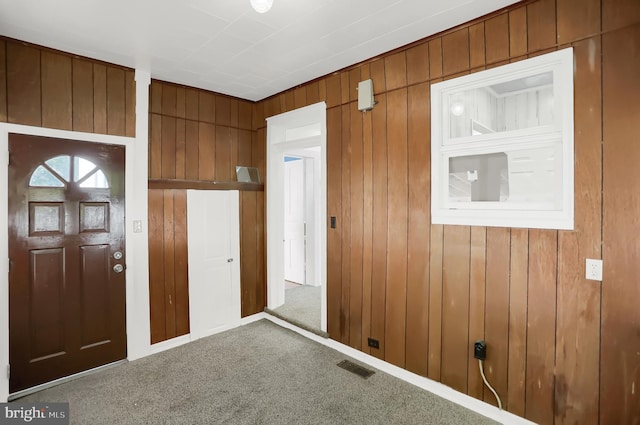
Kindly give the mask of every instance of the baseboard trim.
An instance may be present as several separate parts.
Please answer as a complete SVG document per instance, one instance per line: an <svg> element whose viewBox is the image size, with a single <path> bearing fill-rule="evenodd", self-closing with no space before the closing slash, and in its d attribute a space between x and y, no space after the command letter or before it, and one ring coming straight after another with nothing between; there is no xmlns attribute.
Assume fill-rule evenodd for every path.
<svg viewBox="0 0 640 425"><path fill-rule="evenodd" d="M484 416L506 425L535 425L535 423L503 410L500 410L494 406L459 392L443 384L413 373L343 344L331 339L324 338L276 317L266 313L259 313L253 316L260 316L282 327L293 331L314 341L331 348L397 378L414 385Z"/></svg>
<svg viewBox="0 0 640 425"><path fill-rule="evenodd" d="M9 394L7 401L12 401L43 390L77 379L81 377L118 366L128 362L127 358L118 361L80 372L48 382Z"/></svg>

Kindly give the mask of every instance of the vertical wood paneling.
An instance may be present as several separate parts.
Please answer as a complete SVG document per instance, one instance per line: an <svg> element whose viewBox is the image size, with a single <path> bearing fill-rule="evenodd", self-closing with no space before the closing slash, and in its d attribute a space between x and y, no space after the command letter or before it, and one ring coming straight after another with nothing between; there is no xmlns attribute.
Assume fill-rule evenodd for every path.
<svg viewBox="0 0 640 425"><path fill-rule="evenodd" d="M186 190L175 190L174 193L174 263L175 288L176 332L177 336L188 334L190 329L189 324L189 307L188 272L187 220L187 197Z"/></svg>
<svg viewBox="0 0 640 425"><path fill-rule="evenodd" d="M238 112L239 116L238 123L240 128L250 130L252 129L252 112L253 108L250 102L239 102Z"/></svg>
<svg viewBox="0 0 640 425"><path fill-rule="evenodd" d="M429 260L430 266L429 305L429 322L428 361L428 377L439 382L441 378L442 334L442 291L443 279L442 275L443 271L443 225L431 225L430 252L430 256Z"/></svg>
<svg viewBox="0 0 640 425"><path fill-rule="evenodd" d="M213 123L215 122L215 98L213 93L203 91L199 91L198 94L199 98L198 105L198 120L202 122Z"/></svg>
<svg viewBox="0 0 640 425"><path fill-rule="evenodd" d="M468 346L470 350L474 343L485 338L485 331L484 327L485 319L485 292L486 276L485 272L486 264L486 227L471 227L470 244L470 283L469 306L469 337ZM468 387L467 391L469 395L478 399L482 400L483 396L484 384L480 376L478 362L473 356L469 356L468 375Z"/></svg>
<svg viewBox="0 0 640 425"><path fill-rule="evenodd" d="M363 270L363 167L362 112L358 111L356 101L350 104L351 110L350 137L351 143L350 186L351 226L350 285L349 308L350 312L349 333L349 345L360 350L362 346L362 320L363 284L362 280Z"/></svg>
<svg viewBox="0 0 640 425"><path fill-rule="evenodd" d="M246 192L241 192L242 205L241 218L241 277L242 313L242 317L252 314L256 309L256 296L257 292L255 287L256 283L257 259L257 248L256 218L257 198L255 192Z"/></svg>
<svg viewBox="0 0 640 425"><path fill-rule="evenodd" d="M601 0L557 0L557 33L558 43L562 44L598 33L600 30Z"/></svg>
<svg viewBox="0 0 640 425"><path fill-rule="evenodd" d="M150 118L150 127L149 132L150 136L149 149L149 178L162 178L162 118L160 115L152 114Z"/></svg>
<svg viewBox="0 0 640 425"><path fill-rule="evenodd" d="M93 63L93 78L94 92L93 96L94 104L93 111L94 109L94 130L96 133L107 134L107 71L105 66L101 64Z"/></svg>
<svg viewBox="0 0 640 425"><path fill-rule="evenodd" d="M91 62L74 58L72 62L72 73L73 77L72 86L73 97L72 101L73 107L73 131L93 132L93 108L94 104L93 99L93 66Z"/></svg>
<svg viewBox="0 0 640 425"><path fill-rule="evenodd" d="M163 190L149 190L148 198L149 212L149 273L150 319L151 343L155 343L166 339L165 306L164 269L160 267L151 266L160 264L164 261L163 240L164 233L163 230L164 203Z"/></svg>
<svg viewBox="0 0 640 425"><path fill-rule="evenodd" d="M390 91L407 85L407 72L406 55L404 51L399 52L385 57L385 67L386 89Z"/></svg>
<svg viewBox="0 0 640 425"><path fill-rule="evenodd" d="M386 130L387 124L387 97L384 93L375 97L378 103L372 112L373 172L373 226L375 233L372 243L371 323L370 336L379 341L380 349L371 349L371 354L379 358L384 358L385 348L385 320L387 261L387 242L388 230L387 226L388 190L387 184L388 170L387 159L388 155L387 136ZM370 68L373 74L374 67L373 63Z"/></svg>
<svg viewBox="0 0 640 425"><path fill-rule="evenodd" d="M201 180L214 180L215 174L215 125L199 122L198 142L198 178Z"/></svg>
<svg viewBox="0 0 640 425"><path fill-rule="evenodd" d="M411 48L406 51L406 59L407 63L406 65L407 73L407 84L410 85L427 81L429 77L429 58L428 43L422 43L412 48Z"/></svg>
<svg viewBox="0 0 640 425"><path fill-rule="evenodd" d="M529 236L529 277L528 296L529 302L528 311L527 356L526 365L527 369L526 402L526 418L541 424L553 423L554 417L554 351L548 348L555 346L556 300L557 240L557 231L531 229Z"/></svg>
<svg viewBox="0 0 640 425"><path fill-rule="evenodd" d="M135 103L136 90L135 81L135 72L130 70L125 71L125 136L131 137L135 137L136 118Z"/></svg>
<svg viewBox="0 0 640 425"><path fill-rule="evenodd" d="M6 44L4 40L0 38L0 122L7 122L7 94L6 55Z"/></svg>
<svg viewBox="0 0 640 425"><path fill-rule="evenodd" d="M603 185L603 252L604 272L602 286L602 315L600 417L600 423L638 423L640 419L640 355L640 310L637 305L640 298L640 288L638 284L640 251L637 239L640 229L638 218L640 188L637 179L630 177L629 172L640 160L640 150L634 141L640 112L638 101L640 94L640 26L635 26L603 36L603 132L604 136ZM631 8L628 2L622 2L619 6Z"/></svg>
<svg viewBox="0 0 640 425"><path fill-rule="evenodd" d="M485 38L486 60L487 63L491 63L508 59L509 55L509 23L508 14L502 14L485 21Z"/></svg>
<svg viewBox="0 0 640 425"><path fill-rule="evenodd" d="M575 109L575 232L559 232L557 301L556 352L555 424L598 424L600 317L600 283L584 280L584 258L601 258L602 157L601 146L601 105L602 91L601 86L600 41L599 37L574 44L575 64L575 104L583 106Z"/></svg>
<svg viewBox="0 0 640 425"><path fill-rule="evenodd" d="M174 118L177 114L177 87L171 84L162 84L161 112L164 115L168 115Z"/></svg>
<svg viewBox="0 0 640 425"><path fill-rule="evenodd" d="M385 335L385 360L402 368L405 363L406 315L407 255L408 206L407 145L407 89L403 89L387 93L387 127L388 161L389 172L388 177L388 226L389 232L387 242L387 281Z"/></svg>
<svg viewBox="0 0 640 425"><path fill-rule="evenodd" d="M294 90L294 104L296 109L302 107L306 105L306 91L304 87L299 87Z"/></svg>
<svg viewBox="0 0 640 425"><path fill-rule="evenodd" d="M215 130L216 131L215 138L215 179L219 181L232 181L231 162L231 137L230 128L216 125Z"/></svg>
<svg viewBox="0 0 640 425"><path fill-rule="evenodd" d="M181 86L176 88L176 116L179 118L186 118L186 88Z"/></svg>
<svg viewBox="0 0 640 425"><path fill-rule="evenodd" d="M428 42L429 48L429 62L430 76L432 80L441 77L443 72L442 63L442 38L437 38L432 40Z"/></svg>
<svg viewBox="0 0 640 425"><path fill-rule="evenodd" d="M125 87L124 70L112 67L107 67L107 133L113 135L124 135L126 131L125 116Z"/></svg>
<svg viewBox="0 0 640 425"><path fill-rule="evenodd" d="M640 20L640 3L636 0L602 0L602 27L603 31L609 31L619 29L632 24L637 24Z"/></svg>
<svg viewBox="0 0 640 425"><path fill-rule="evenodd" d="M256 252L257 263L256 278L254 285L256 293L256 307L254 313L262 312L267 303L266 266L266 250L265 229L264 225L265 221L265 192L256 192L256 237L257 241Z"/></svg>
<svg viewBox="0 0 640 425"><path fill-rule="evenodd" d="M218 95L215 99L215 123L218 125L227 126L231 126L231 107L230 98L223 96Z"/></svg>
<svg viewBox="0 0 640 425"><path fill-rule="evenodd" d="M38 49L14 42L7 42L6 46L7 92L7 104L8 122L37 126L41 126L41 74L40 53Z"/></svg>
<svg viewBox="0 0 640 425"><path fill-rule="evenodd" d="M185 179L197 180L199 175L199 145L200 141L199 130L199 124L195 121L187 120L185 124L186 127L185 132Z"/></svg>
<svg viewBox="0 0 640 425"><path fill-rule="evenodd" d="M342 246L341 238L343 226L341 221L336 223L336 228L331 228L330 223L331 217L341 220L342 207L341 202L342 193L341 182L341 167L327 167L327 213L329 222L327 224L327 330L332 339L341 340L341 330L340 326L341 316L342 280L341 254ZM327 164L341 164L342 149L341 144L341 107L327 108Z"/></svg>
<svg viewBox="0 0 640 425"><path fill-rule="evenodd" d="M465 28L446 35L442 37L443 67L443 71L444 75L451 75L469 69L469 33L468 28Z"/></svg>
<svg viewBox="0 0 640 425"><path fill-rule="evenodd" d="M520 8L512 11L508 14L509 20L509 40L510 56L515 57L527 54L527 8Z"/></svg>
<svg viewBox="0 0 640 425"><path fill-rule="evenodd" d="M350 329L350 310L351 256L351 200L350 196L351 190L351 174L350 170L351 162L351 150L350 125L343 125L342 131L342 219L340 224L342 232L342 286L341 284L342 292L340 322L340 332L341 342L349 345L350 339L349 333ZM350 107L348 104L341 107L343 124L350 123Z"/></svg>
<svg viewBox="0 0 640 425"><path fill-rule="evenodd" d="M186 154L186 124L184 119L178 118L180 119L176 119L176 128L175 135L176 133L175 148L175 177L178 179L185 179L186 169L185 170Z"/></svg>
<svg viewBox="0 0 640 425"><path fill-rule="evenodd" d="M42 125L45 127L67 130L72 130L72 67L71 58L65 55L45 51L41 52L42 118Z"/></svg>
<svg viewBox="0 0 640 425"><path fill-rule="evenodd" d="M528 48L529 52L550 48L556 44L556 18L555 14L556 6L556 0L539 0L527 6L527 18Z"/></svg>
<svg viewBox="0 0 640 425"><path fill-rule="evenodd" d="M318 81L311 83L306 86L306 103L309 105L316 103L320 101L319 85Z"/></svg>
<svg viewBox="0 0 640 425"><path fill-rule="evenodd" d="M341 80L339 74L334 74L326 79L326 96L327 108L331 108L337 106L341 103L341 88L340 84Z"/></svg>
<svg viewBox="0 0 640 425"><path fill-rule="evenodd" d="M349 92L349 101L358 101L358 92L357 90L358 84L361 80L361 67L357 67L348 71L349 81L348 94Z"/></svg>
<svg viewBox="0 0 640 425"><path fill-rule="evenodd" d="M363 237L362 244L363 248L362 259L363 263L362 272L362 315L361 350L367 353L370 353L367 340L370 335L371 325L372 281L372 243L374 234L373 221L373 127L372 113L364 113L362 122L363 130Z"/></svg>
<svg viewBox="0 0 640 425"><path fill-rule="evenodd" d="M369 67L370 78L373 80L374 90L374 94L378 94L386 92L385 71L385 62L382 58L372 62Z"/></svg>
<svg viewBox="0 0 640 425"><path fill-rule="evenodd" d="M176 311L175 307L176 297L175 274L175 238L176 236L174 226L174 190L164 190L163 197L164 212L163 217L163 254L162 264L164 269L165 305L165 320L166 338L169 339L177 336L176 321Z"/></svg>
<svg viewBox="0 0 640 425"><path fill-rule="evenodd" d="M190 120L199 120L199 92L195 89L186 89L185 98L185 117Z"/></svg>
<svg viewBox="0 0 640 425"><path fill-rule="evenodd" d="M528 229L511 229L511 252L509 302L509 330L508 353L508 392L505 405L509 411L519 416L524 416L525 410L526 349L527 339L527 314L528 270Z"/></svg>
<svg viewBox="0 0 640 425"><path fill-rule="evenodd" d="M427 242L430 236L430 197L428 191L430 184L429 142L424 136L430 134L429 105L429 87L428 82L408 88L408 158L409 204L408 229L407 316L406 366L408 370L423 376L427 375L429 309L425 302L429 296L429 249ZM426 61L426 45L423 44L425 57Z"/></svg>
<svg viewBox="0 0 640 425"><path fill-rule="evenodd" d="M231 100L230 98L230 123L229 125L234 128L238 128L239 126L239 103L240 103L239 99L232 98Z"/></svg>
<svg viewBox="0 0 640 425"><path fill-rule="evenodd" d="M149 109L151 113L162 114L162 100L163 88L164 84L156 80L152 80L150 84L150 97L149 101L150 101Z"/></svg>
<svg viewBox="0 0 640 425"><path fill-rule="evenodd" d="M175 156L176 150L176 118L168 116L163 116L161 119L162 123L161 138L161 169L162 167L161 174L162 178L167 179L171 179L175 178L176 164L176 160Z"/></svg>
<svg viewBox="0 0 640 425"><path fill-rule="evenodd" d="M468 357L469 353L468 340L469 307L470 247L470 226L444 226L444 231L442 277L443 296L442 309L442 352L447 354L442 356L441 367L441 378L443 383L463 393L467 392Z"/></svg>
<svg viewBox="0 0 640 425"><path fill-rule="evenodd" d="M487 228L487 243L485 326L485 340L487 344L487 357L485 363L485 375L503 401L507 400L508 345L509 337L508 333L509 307L509 279L510 257L510 230L506 228ZM484 391L484 400L489 403L497 405L494 395L489 391Z"/></svg>
<svg viewBox="0 0 640 425"><path fill-rule="evenodd" d="M485 54L485 27L484 22L480 22L480 23L470 26L469 31L470 66L472 68L482 66L486 63Z"/></svg>

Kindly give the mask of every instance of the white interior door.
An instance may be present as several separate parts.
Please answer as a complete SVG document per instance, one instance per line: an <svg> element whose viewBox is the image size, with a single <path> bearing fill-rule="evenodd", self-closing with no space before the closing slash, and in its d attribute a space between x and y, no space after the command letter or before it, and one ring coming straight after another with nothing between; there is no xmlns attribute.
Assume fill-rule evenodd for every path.
<svg viewBox="0 0 640 425"><path fill-rule="evenodd" d="M213 334L233 325L241 318L240 292L239 215L239 196L237 191L202 190L188 190L187 197L189 284L190 326L191 339L196 339Z"/></svg>
<svg viewBox="0 0 640 425"><path fill-rule="evenodd" d="M286 160L284 165L285 175L285 189L284 193L285 205L285 213L284 217L285 223L284 241L285 245L285 280L301 284L305 284L305 264L306 260L305 249L305 237L304 204L305 202L304 191L305 184L304 161L301 159Z"/></svg>

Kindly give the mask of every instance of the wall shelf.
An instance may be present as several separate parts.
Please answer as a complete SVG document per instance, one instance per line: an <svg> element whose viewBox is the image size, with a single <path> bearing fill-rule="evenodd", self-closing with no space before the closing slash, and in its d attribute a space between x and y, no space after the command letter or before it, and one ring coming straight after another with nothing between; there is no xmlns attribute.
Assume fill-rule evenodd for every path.
<svg viewBox="0 0 640 425"><path fill-rule="evenodd" d="M264 184L230 181L211 181L195 180L173 179L149 179L148 184L148 189L188 189L211 190L228 190L251 191L264 191Z"/></svg>

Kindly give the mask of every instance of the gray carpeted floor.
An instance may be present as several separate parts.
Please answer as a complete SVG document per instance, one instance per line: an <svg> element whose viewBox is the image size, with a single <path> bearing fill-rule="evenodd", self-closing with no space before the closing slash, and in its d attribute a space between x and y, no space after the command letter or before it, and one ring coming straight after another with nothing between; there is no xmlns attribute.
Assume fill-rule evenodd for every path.
<svg viewBox="0 0 640 425"><path fill-rule="evenodd" d="M285 289L285 304L273 310L278 315L297 324L301 324L305 328L320 330L321 324L321 287L302 285L296 287Z"/></svg>
<svg viewBox="0 0 640 425"><path fill-rule="evenodd" d="M269 424L369 424L496 424L490 420L379 371L366 380L335 365L347 356L265 320L257 322L187 344L183 346L87 376L26 397L18 401L70 402L71 424Z"/></svg>

